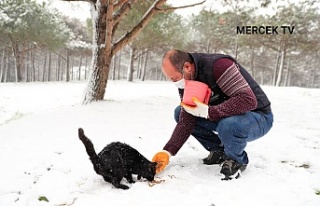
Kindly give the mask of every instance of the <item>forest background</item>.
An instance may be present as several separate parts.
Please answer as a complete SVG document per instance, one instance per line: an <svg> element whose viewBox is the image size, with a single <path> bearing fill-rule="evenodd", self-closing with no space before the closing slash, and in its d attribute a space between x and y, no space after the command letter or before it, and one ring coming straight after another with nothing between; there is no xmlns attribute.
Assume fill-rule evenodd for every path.
<svg viewBox="0 0 320 206"><path fill-rule="evenodd" d="M293 3L288 3L277 7L269 14L259 14L260 7L247 4L242 0L229 1L221 0L216 3L224 7L224 11L219 11L212 7L203 7L200 12L186 17L175 12L165 12L157 14L141 33L130 43L114 55L108 77L111 80L125 79L129 81L140 80L166 80L161 71L160 62L164 52L171 48L175 48L191 52L208 52L229 54L237 59L251 74L260 84L278 86L294 86L314 88L320 88L320 21L319 6L317 1L304 1ZM93 36L92 19L88 18L84 21L64 15L48 3L40 3L34 0L2 0L0 4L0 82L68 81L88 79L89 75L92 56L92 40ZM134 5L127 17L119 25L114 37L120 36L139 21L153 1L148 0ZM294 33L264 34L237 34L237 26L248 26L289 26L294 29ZM267 3L265 7L271 6Z"/></svg>

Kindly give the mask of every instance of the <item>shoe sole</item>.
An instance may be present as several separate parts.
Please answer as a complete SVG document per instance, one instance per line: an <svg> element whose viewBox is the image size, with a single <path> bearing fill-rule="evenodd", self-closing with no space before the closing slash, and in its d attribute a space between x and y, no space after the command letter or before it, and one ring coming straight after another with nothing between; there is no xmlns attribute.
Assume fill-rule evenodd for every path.
<svg viewBox="0 0 320 206"><path fill-rule="evenodd" d="M242 171L246 170L245 169L241 170L240 168L235 174L229 176L225 175L225 177L220 180L228 180L237 179L241 177L242 175Z"/></svg>

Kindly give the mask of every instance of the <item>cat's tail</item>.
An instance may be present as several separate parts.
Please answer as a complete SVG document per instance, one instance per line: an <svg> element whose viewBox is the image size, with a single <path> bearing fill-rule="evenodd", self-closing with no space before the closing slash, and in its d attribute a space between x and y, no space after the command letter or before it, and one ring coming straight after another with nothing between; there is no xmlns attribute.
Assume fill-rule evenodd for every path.
<svg viewBox="0 0 320 206"><path fill-rule="evenodd" d="M100 174L101 168L102 168L101 161L99 157L95 151L94 146L90 139L85 136L84 131L82 128L79 128L78 131L78 135L80 140L81 140L84 145L86 149L86 151L89 156L92 163L94 167L95 172L98 174Z"/></svg>

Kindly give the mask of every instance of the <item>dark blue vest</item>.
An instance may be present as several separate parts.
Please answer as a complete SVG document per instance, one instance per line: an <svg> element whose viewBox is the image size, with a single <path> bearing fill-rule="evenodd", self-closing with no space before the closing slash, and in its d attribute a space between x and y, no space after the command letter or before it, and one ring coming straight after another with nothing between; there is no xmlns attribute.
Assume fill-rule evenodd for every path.
<svg viewBox="0 0 320 206"><path fill-rule="evenodd" d="M226 94L224 94L216 83L214 79L213 70L214 70L213 65L215 61L221 58L228 58L234 61L240 68L240 72L245 79L248 83L255 95L258 103L257 107L254 111L266 113L270 113L271 111L270 102L268 98L264 92L258 84L246 70L230 56L222 54L217 54L195 53L190 53L194 61L196 73L195 72L194 80L202 82L207 84L212 90L212 94L210 98L209 105L215 105L219 104L223 102L229 98ZM183 89L180 89L179 91L181 98L183 94Z"/></svg>

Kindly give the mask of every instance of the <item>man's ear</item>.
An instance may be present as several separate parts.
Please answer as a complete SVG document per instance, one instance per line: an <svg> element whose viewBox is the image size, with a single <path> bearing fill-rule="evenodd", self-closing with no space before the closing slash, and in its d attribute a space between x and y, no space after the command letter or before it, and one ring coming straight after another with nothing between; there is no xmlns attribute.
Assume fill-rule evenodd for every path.
<svg viewBox="0 0 320 206"><path fill-rule="evenodd" d="M183 66L183 69L185 73L191 74L192 70L192 64L189 62L185 62Z"/></svg>

